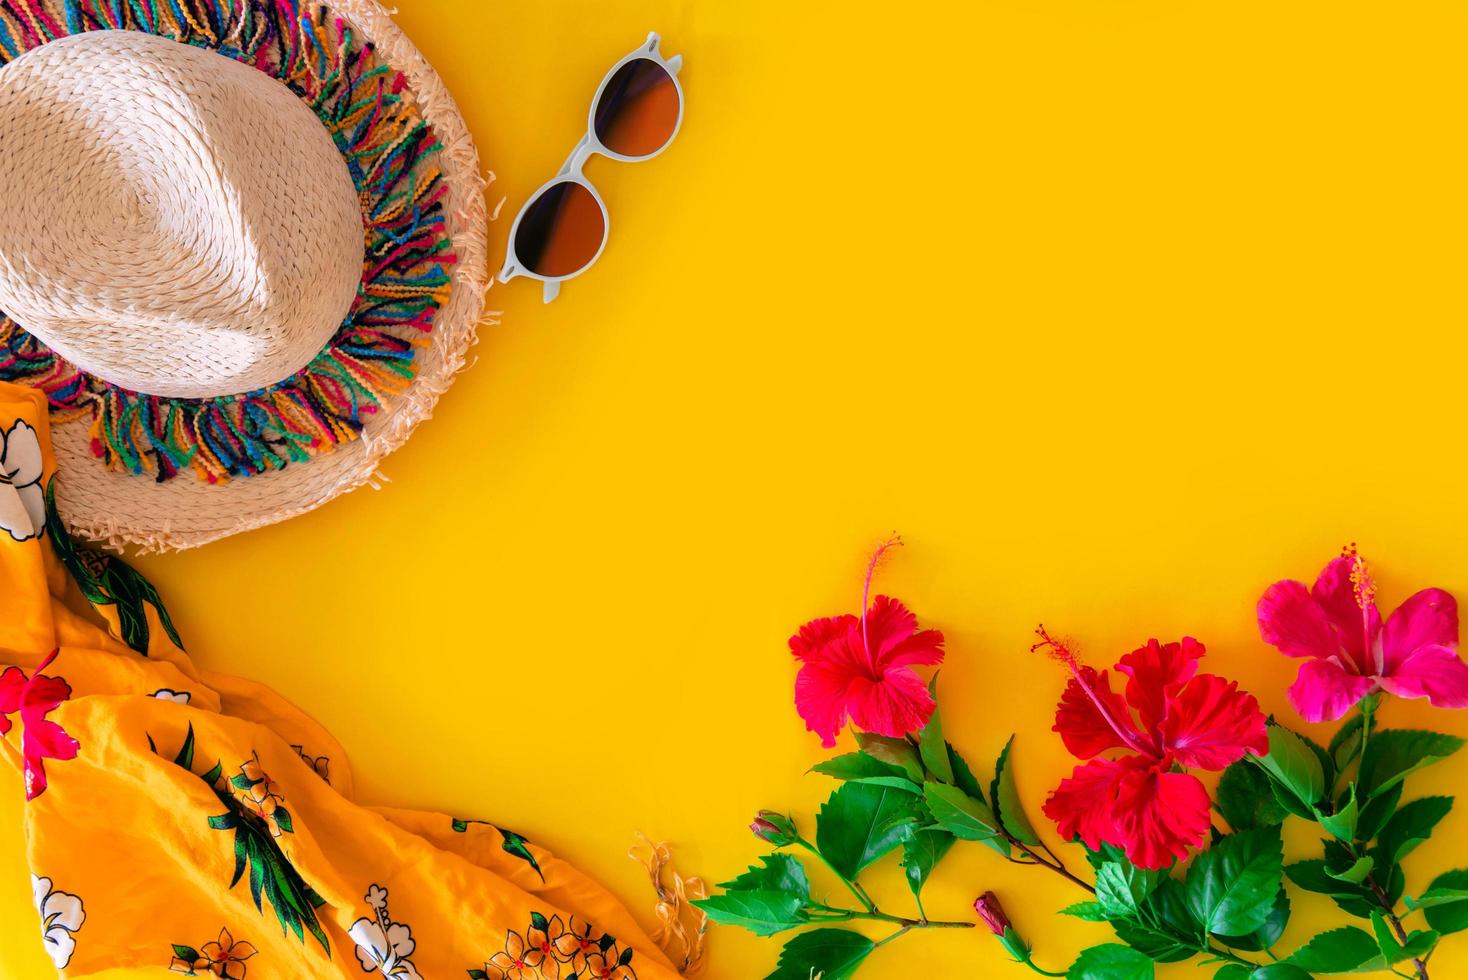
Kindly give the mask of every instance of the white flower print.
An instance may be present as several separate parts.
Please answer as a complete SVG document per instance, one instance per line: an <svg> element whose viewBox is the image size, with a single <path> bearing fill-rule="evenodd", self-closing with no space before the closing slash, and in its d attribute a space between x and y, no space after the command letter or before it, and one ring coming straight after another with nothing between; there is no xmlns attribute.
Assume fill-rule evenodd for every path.
<svg viewBox="0 0 1468 980"><path fill-rule="evenodd" d="M53 889L51 879L32 874L32 881L34 902L41 919L44 946L58 970L65 969L71 960L75 947L74 933L81 928L86 916L81 899L77 896Z"/></svg>
<svg viewBox="0 0 1468 980"><path fill-rule="evenodd" d="M151 696L156 699L169 701L180 704L189 704L191 699L191 693L185 691L181 692L165 688L154 692Z"/></svg>
<svg viewBox="0 0 1468 980"><path fill-rule="evenodd" d="M42 475L42 455L36 431L23 420L16 420L7 432L0 433L0 528L8 532L18 542L40 536L45 526L45 498L40 482Z"/></svg>
<svg viewBox="0 0 1468 980"><path fill-rule="evenodd" d="M388 890L374 883L365 897L367 903L374 911L376 919L360 918L347 931L357 946L357 957L364 972L380 971L383 975L398 980L422 980L415 966L408 958L415 950L416 944L407 925L390 921L387 904Z"/></svg>

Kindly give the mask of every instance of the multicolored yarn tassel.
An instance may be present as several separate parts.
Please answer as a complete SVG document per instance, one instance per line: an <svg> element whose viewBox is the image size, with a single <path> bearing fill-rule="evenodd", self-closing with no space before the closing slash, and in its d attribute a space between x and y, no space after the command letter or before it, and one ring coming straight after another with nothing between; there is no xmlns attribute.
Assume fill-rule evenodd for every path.
<svg viewBox="0 0 1468 980"><path fill-rule="evenodd" d="M218 52L280 79L315 111L341 151L361 200L365 239L363 276L357 299L329 345L297 374L266 389L210 399L169 398L132 392L80 371L0 313L0 378L44 389L54 412L64 417L92 412L92 449L110 467L167 480L186 470L211 483L279 469L358 437L367 418L412 381L415 356L448 294L454 256L445 218L446 194L435 159L441 148L406 87L405 77L377 58L372 43L357 44L350 27L321 4L296 0L0 0L0 65L56 37L93 30L136 29Z"/></svg>

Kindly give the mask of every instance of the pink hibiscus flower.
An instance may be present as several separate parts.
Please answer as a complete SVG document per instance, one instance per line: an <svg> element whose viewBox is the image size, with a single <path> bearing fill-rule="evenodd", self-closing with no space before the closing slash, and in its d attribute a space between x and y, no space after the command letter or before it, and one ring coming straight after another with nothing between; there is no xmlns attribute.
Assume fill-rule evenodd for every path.
<svg viewBox="0 0 1468 980"><path fill-rule="evenodd" d="M939 664L943 659L943 634L934 630L918 630L916 617L899 601L880 595L868 606L872 576L880 557L898 541L893 539L880 547L869 563L863 595L863 614L822 618L807 623L788 641L792 654L802 664L796 680L795 697L797 708L808 729L821 737L824 747L834 747L837 735L848 716L859 729L898 739L922 730L934 711L934 701L925 682L913 671L914 666Z"/></svg>
<svg viewBox="0 0 1468 980"><path fill-rule="evenodd" d="M1288 693L1303 719L1313 722L1338 720L1365 696L1379 689L1406 698L1426 698L1438 708L1468 708L1468 666L1458 656L1458 622L1455 598L1441 589L1425 589L1409 597L1383 622L1375 602L1375 588L1364 561L1352 546L1326 566L1312 588L1291 579L1269 586L1258 603L1258 620L1262 638L1288 656L1306 659Z"/></svg>
<svg viewBox="0 0 1468 980"><path fill-rule="evenodd" d="M1220 771L1249 752L1263 756L1269 749L1264 717L1255 698L1220 676L1195 673L1205 648L1191 637L1167 645L1154 640L1120 659L1115 670L1128 676L1123 695L1113 692L1108 674L1080 663L1066 644L1049 636L1041 627L1036 650L1045 649L1068 667L1072 675L1058 706L1054 728L1073 755L1087 761L1061 782L1042 808L1066 839L1078 837L1093 851L1104 842L1121 848L1137 867L1163 869L1205 843L1211 822L1209 794L1197 777L1180 769ZM1095 759L1100 753L1116 750L1126 753L1117 758Z"/></svg>
<svg viewBox="0 0 1468 980"><path fill-rule="evenodd" d="M19 712L22 728L22 752L24 759L26 800L33 800L46 790L47 782L43 761L47 758L66 760L76 758L80 744L63 730L61 726L45 717L71 696L71 688L64 679L45 675L41 672L57 657L59 650L54 650L37 667L29 678L18 667L10 667L0 674L0 737L9 732L13 724L7 716Z"/></svg>

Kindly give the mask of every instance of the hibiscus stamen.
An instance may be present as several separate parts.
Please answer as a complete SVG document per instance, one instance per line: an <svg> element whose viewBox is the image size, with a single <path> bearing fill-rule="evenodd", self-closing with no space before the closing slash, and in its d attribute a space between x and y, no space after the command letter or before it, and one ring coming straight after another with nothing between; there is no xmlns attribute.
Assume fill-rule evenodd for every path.
<svg viewBox="0 0 1468 980"><path fill-rule="evenodd" d="M1080 663L1066 640L1053 638L1041 623L1034 631L1041 641L1031 646L1031 652L1043 651L1066 666L1081 689L1089 698L1101 716L1124 743L1140 754L1154 759L1160 754L1151 747L1144 744L1112 715L1090 683L1086 679Z"/></svg>
<svg viewBox="0 0 1468 980"><path fill-rule="evenodd" d="M867 636L867 622L871 585L875 570L886 553L891 549L903 545L900 536L894 535L878 547L869 561L865 577L862 601L862 614L861 623L863 647L870 661L871 651Z"/></svg>
<svg viewBox="0 0 1468 980"><path fill-rule="evenodd" d="M1371 630L1370 611L1374 606L1376 587L1366 563L1359 553L1355 542L1342 549L1342 554L1350 563L1350 580L1355 601L1361 611L1363 642L1363 648L1369 656L1374 656L1378 675L1384 671L1383 656L1381 652L1373 649Z"/></svg>

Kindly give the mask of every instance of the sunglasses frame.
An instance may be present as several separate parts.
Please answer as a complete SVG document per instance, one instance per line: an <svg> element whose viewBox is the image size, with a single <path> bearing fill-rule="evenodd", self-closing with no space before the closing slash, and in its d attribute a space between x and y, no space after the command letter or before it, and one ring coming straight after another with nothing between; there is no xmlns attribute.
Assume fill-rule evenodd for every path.
<svg viewBox="0 0 1468 980"><path fill-rule="evenodd" d="M660 36L652 31L644 43L615 63L603 78L591 102L587 129L558 173L528 197L511 226L504 265L496 278L504 284L517 277L536 279L543 283L543 302L550 303L559 295L561 283L584 273L596 263L606 246L610 231L609 211L599 193L583 174L583 167L592 156L599 155L625 163L643 162L659 155L671 145L681 128L686 104L678 76L683 60L681 54L665 59L660 50ZM564 276L544 276L527 268L516 253L515 242L520 224L532 205L551 188L566 182L576 183L588 191L601 209L603 224L602 240L592 258L576 271ZM671 133L659 148L646 155L630 156L618 153L603 144L596 133L596 112L608 84L625 65L636 60L649 60L661 66L671 79L678 97L678 115Z"/></svg>

